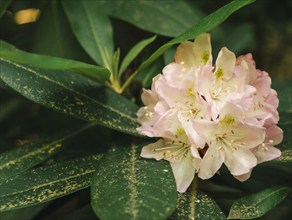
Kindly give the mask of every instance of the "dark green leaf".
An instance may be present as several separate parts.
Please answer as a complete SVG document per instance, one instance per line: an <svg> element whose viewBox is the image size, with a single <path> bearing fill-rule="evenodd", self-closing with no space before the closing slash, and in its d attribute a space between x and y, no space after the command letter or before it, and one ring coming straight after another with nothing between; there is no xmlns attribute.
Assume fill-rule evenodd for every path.
<svg viewBox="0 0 292 220"><path fill-rule="evenodd" d="M182 33L200 20L203 16L202 12L195 8L190 6L187 2L183 1L167 0L169 1L149 1L145 0L135 1L124 1L120 0L113 3L109 1L104 3L109 3L106 5L109 15L126 21L133 24L142 29L161 35L173 37L177 36Z"/></svg>
<svg viewBox="0 0 292 220"><path fill-rule="evenodd" d="M280 120L279 123L280 127L290 125L288 126L292 127L292 112L279 111ZM282 103L281 99L280 101L280 105L284 105L286 104ZM283 102L285 102L284 100Z"/></svg>
<svg viewBox="0 0 292 220"><path fill-rule="evenodd" d="M204 18L199 22L183 33L177 37L162 46L157 50L145 61L144 61L134 74L132 74L130 78L126 81L123 87L123 89L128 86L131 81L140 71L148 66L153 62L160 56L169 48L173 45L186 41L190 39L193 39L198 35L202 33L207 32L218 26L220 24L226 19L233 13L238 10L244 6L249 4L255 1L256 0L235 0L230 3L224 6L213 13Z"/></svg>
<svg viewBox="0 0 292 220"><path fill-rule="evenodd" d="M80 45L73 33L70 27L70 25L65 14L60 1L53 0L46 2L46 7L42 10L42 14L38 20L35 24L35 33L31 35L33 39L32 51L30 52L54 56L56 56L64 58L69 59L92 62L92 61Z"/></svg>
<svg viewBox="0 0 292 220"><path fill-rule="evenodd" d="M12 1L13 0L1 0L0 3L0 19L4 13L6 9L10 4Z"/></svg>
<svg viewBox="0 0 292 220"><path fill-rule="evenodd" d="M241 198L234 202L230 210L229 214L228 219L248 219L257 218L262 216L272 209L282 201L291 191L291 189L287 187L273 187L264 190L255 194L242 198Z"/></svg>
<svg viewBox="0 0 292 220"><path fill-rule="evenodd" d="M140 72L141 73L137 76L136 80L140 80L142 83L143 88L149 88L151 85L153 78L160 73L161 73L162 68L164 67L164 63L162 58L160 57L146 68Z"/></svg>
<svg viewBox="0 0 292 220"><path fill-rule="evenodd" d="M143 159L140 158L141 147L133 144L132 146L122 145L115 146L107 153L102 161L102 166L95 172L91 188L92 190L92 207L97 216L102 219L164 219L170 215L174 210L177 197L174 178L169 164L165 161L158 161Z"/></svg>
<svg viewBox="0 0 292 220"><path fill-rule="evenodd" d="M292 98L291 93L292 95L292 89L291 85L292 83L292 79L288 79L284 81L276 80L275 79L272 83L272 87L277 91L279 100L280 101L278 110L283 112L290 113L290 120L291 122L292 106Z"/></svg>
<svg viewBox="0 0 292 220"><path fill-rule="evenodd" d="M66 14L70 22L72 29L79 41L82 46L93 59L97 63L106 67L110 69L110 59L113 54L114 43L113 45L112 27L109 19L104 12L104 9L97 4L93 1L62 1Z"/></svg>
<svg viewBox="0 0 292 220"><path fill-rule="evenodd" d="M277 162L290 162L291 164L292 160L292 149L290 150L286 150L282 151L282 153L280 157L275 160ZM290 149L292 146L291 144Z"/></svg>
<svg viewBox="0 0 292 220"><path fill-rule="evenodd" d="M194 219L198 220L203 219L201 220L210 219L214 219L218 220L222 219L226 219L226 217L213 199L208 196L208 195L201 191L196 188L194 182L192 185L185 193L181 194L179 192L176 208L176 210L171 217L171 219L175 220L180 219Z"/></svg>
<svg viewBox="0 0 292 220"><path fill-rule="evenodd" d="M135 115L137 110L137 106L128 100L110 90L100 86L98 83L86 78L79 74L72 71L60 72L62 71L48 71L40 70L12 62L4 59L0 59L0 64L1 68L0 77L9 86L29 99L35 102L63 113L89 121L97 122L101 125L124 132L137 135L136 127L138 126Z"/></svg>
<svg viewBox="0 0 292 220"><path fill-rule="evenodd" d="M175 54L176 50L176 48L177 47L173 46L171 47L167 50L165 52L163 55L163 59L165 64L166 65L174 61Z"/></svg>
<svg viewBox="0 0 292 220"><path fill-rule="evenodd" d="M0 184L10 177L17 175L27 170L44 161L52 156L65 147L64 142L72 137L77 134L92 126L94 124L90 124L80 128L72 130L57 136L44 139L32 142L25 145L16 149L0 154Z"/></svg>
<svg viewBox="0 0 292 220"><path fill-rule="evenodd" d="M51 70L73 70L77 71L86 76L99 82L104 83L109 79L109 71L102 67L96 66L77 61L55 57L45 55L35 54L15 49L12 45L8 50L9 44L5 42L0 42L0 57L9 60L13 61L18 63L25 64L40 68Z"/></svg>
<svg viewBox="0 0 292 220"><path fill-rule="evenodd" d="M38 168L28 171L20 176L6 181L4 184L0 185L0 211L11 210L45 202L64 196L87 187L89 186L91 181L93 172L94 172L101 157L101 155L95 155L93 156L55 164L48 166Z"/></svg>
<svg viewBox="0 0 292 220"><path fill-rule="evenodd" d="M121 64L120 70L119 71L119 75L121 75L127 68L130 64L137 56L145 47L156 39L156 36L153 36L153 37L143 40L138 43L128 52L123 61Z"/></svg>
<svg viewBox="0 0 292 220"><path fill-rule="evenodd" d="M44 204L40 204L28 207L17 209L12 210L3 212L0 213L1 220L28 220L32 219L43 209L49 204L47 203L42 203Z"/></svg>

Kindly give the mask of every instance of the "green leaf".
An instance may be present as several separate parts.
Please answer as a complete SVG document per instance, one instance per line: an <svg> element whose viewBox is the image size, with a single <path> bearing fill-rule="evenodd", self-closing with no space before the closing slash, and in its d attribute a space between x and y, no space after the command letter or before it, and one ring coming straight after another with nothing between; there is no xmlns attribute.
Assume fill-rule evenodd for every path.
<svg viewBox="0 0 292 220"><path fill-rule="evenodd" d="M133 144L132 146L122 145L118 145L112 148L104 157L102 161L102 165L95 173L93 179L91 188L92 200L92 207L97 216L102 219L164 219L170 215L174 210L177 197L174 178L169 164L165 161L157 161L139 158L141 147Z"/></svg>
<svg viewBox="0 0 292 220"><path fill-rule="evenodd" d="M64 196L87 187L89 186L91 181L93 172L94 172L101 157L101 155L94 155L94 156L68 161L30 170L20 176L6 181L4 184L0 185L0 211L11 210L45 202Z"/></svg>
<svg viewBox="0 0 292 220"><path fill-rule="evenodd" d="M156 36L153 36L153 37L143 40L139 42L128 52L123 61L121 64L120 70L119 71L119 75L121 75L127 68L130 64L138 55L146 46L153 42L156 38Z"/></svg>
<svg viewBox="0 0 292 220"><path fill-rule="evenodd" d="M211 30L216 27L229 17L230 15L244 6L250 4L256 0L235 0L230 3L222 7L213 13L204 18L199 22L186 31L182 34L167 43L162 46L157 50L145 61L141 65L134 74L132 74L123 86L123 90L128 86L134 77L143 69L144 69L157 59L160 56L169 48L173 45L186 41L190 39L194 39L198 35L202 33L207 32Z"/></svg>
<svg viewBox="0 0 292 220"><path fill-rule="evenodd" d="M284 111L279 111L280 120L279 123L280 127L287 125L290 125L288 126L292 127L292 112ZM282 103L281 99L280 101L280 105L284 105L284 103Z"/></svg>
<svg viewBox="0 0 292 220"><path fill-rule="evenodd" d="M190 6L187 2L183 1L167 0L169 1L149 1L145 0L135 1L124 1L120 0L113 2L104 2L103 9L106 5L106 7L110 16L124 20L144 30L152 32L161 35L173 37L177 36L186 30L199 21L203 16L202 12L195 8Z"/></svg>
<svg viewBox="0 0 292 220"><path fill-rule="evenodd" d="M161 73L162 68L164 67L164 63L162 58L161 57L155 61L146 68L140 72L140 73L135 80L140 80L142 83L143 88L149 88L151 85L153 78L160 73Z"/></svg>
<svg viewBox="0 0 292 220"><path fill-rule="evenodd" d="M286 150L282 151L282 153L280 157L275 160L275 162L292 162L292 150ZM291 145L290 147L292 147Z"/></svg>
<svg viewBox="0 0 292 220"><path fill-rule="evenodd" d="M278 94L279 100L280 101L278 110L283 112L292 113L292 98L291 93L292 95L292 89L291 85L292 83L292 79L288 79L284 81L276 80L272 81L272 87L276 90ZM290 115L290 119L291 121L291 117Z"/></svg>
<svg viewBox="0 0 292 220"><path fill-rule="evenodd" d="M273 188L269 188L262 191L249 196L245 197L239 199L233 203L229 214L228 219L248 219L257 218L262 216L272 209L282 201L291 191L291 189L287 187L271 187Z"/></svg>
<svg viewBox="0 0 292 220"><path fill-rule="evenodd" d="M113 54L113 47L114 49L113 40L112 27L109 19L104 12L104 9L97 4L93 1L62 1L65 11L71 25L72 29L79 41L82 46L93 59L97 63L106 67L110 69L111 64L109 59Z"/></svg>
<svg viewBox="0 0 292 220"><path fill-rule="evenodd" d="M199 190L194 186L194 182L184 194L179 193L178 196L176 210L173 214L170 219L176 220L179 219L194 219L198 220L213 219L219 220L220 219L226 219L226 217L213 199L203 192Z"/></svg>
<svg viewBox="0 0 292 220"><path fill-rule="evenodd" d="M72 71L48 71L40 70L6 60L0 58L0 64L1 68L0 77L5 83L18 92L29 99L37 103L66 114L85 120L95 122L99 124L113 129L132 134L137 135L136 126L137 128L136 116L137 106L128 100L112 91L101 86L97 83L79 74Z"/></svg>
<svg viewBox="0 0 292 220"><path fill-rule="evenodd" d="M0 154L0 184L9 178L19 174L27 170L44 161L52 156L65 147L64 142L72 137L77 134L94 125L90 124L80 128L68 131L60 135L32 142L25 145L19 148L11 150L7 152Z"/></svg>
<svg viewBox="0 0 292 220"><path fill-rule="evenodd" d="M40 68L51 70L74 70L79 72L85 76L102 83L105 83L109 78L109 71L105 68L73 60L66 59L44 55L30 53L24 51L18 50L11 45L10 47L7 42L0 41L0 58L4 58L18 63L25 64Z"/></svg>
<svg viewBox="0 0 292 220"><path fill-rule="evenodd" d="M7 7L11 4L12 0L4 0L0 1L0 18L1 18L5 11Z"/></svg>
<svg viewBox="0 0 292 220"><path fill-rule="evenodd" d="M42 54L76 60L87 62L92 62L91 58L87 54L80 45L72 31L68 20L63 9L61 1L54 0L52 1L48 1L45 5L46 7L42 9L42 13L38 20L35 24L35 33L30 36L33 38L32 52L31 50L30 52Z"/></svg>

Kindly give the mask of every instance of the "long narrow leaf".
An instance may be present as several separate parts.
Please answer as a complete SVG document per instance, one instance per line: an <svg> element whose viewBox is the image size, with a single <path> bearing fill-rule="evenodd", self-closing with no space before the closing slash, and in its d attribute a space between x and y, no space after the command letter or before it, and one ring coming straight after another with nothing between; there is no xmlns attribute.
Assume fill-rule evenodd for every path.
<svg viewBox="0 0 292 220"><path fill-rule="evenodd" d="M45 71L19 64L0 58L0 64L1 68L0 77L6 84L27 98L37 103L66 114L88 121L96 122L101 125L124 132L137 135L136 127L137 127L136 117L135 115L138 107L130 101L108 89L104 88L97 83L73 71Z"/></svg>
<svg viewBox="0 0 292 220"><path fill-rule="evenodd" d="M92 126L94 124L90 124L80 128L68 131L67 132L57 136L48 138L29 143L22 147L0 154L0 183L4 182L7 179L11 177L19 174L27 170L44 161L52 156L65 147L64 142L71 138L75 135L79 133Z"/></svg>
<svg viewBox="0 0 292 220"><path fill-rule="evenodd" d="M170 0L164 1L155 1L155 2L147 0L131 1L115 0L114 2L110 1L106 1L99 4L104 4L100 7L106 8L110 16L124 20L140 28L141 29L161 35L172 37L177 36L182 33L196 23L203 17L203 13L198 9L193 7L195 5L190 5L185 1Z"/></svg>
<svg viewBox="0 0 292 220"><path fill-rule="evenodd" d="M185 32L180 35L162 46L157 50L145 61L144 61L134 74L132 74L130 78L127 80L123 86L123 89L125 89L136 75L143 69L150 65L153 62L160 56L169 48L173 45L176 44L186 41L190 39L193 39L198 35L202 33L207 32L218 26L220 24L225 20L233 13L244 6L249 4L255 1L256 0L235 0L230 3L224 6L213 13L204 18L199 22Z"/></svg>
<svg viewBox="0 0 292 220"><path fill-rule="evenodd" d="M124 144L113 147L104 157L104 160L101 161L102 166L95 172L91 188L92 190L92 206L97 216L103 219L165 219L174 211L177 195L174 178L169 164L164 161L143 160L140 157L141 146L134 145L128 146Z"/></svg>
<svg viewBox="0 0 292 220"><path fill-rule="evenodd" d="M87 187L89 186L91 181L93 172L96 170L98 162L102 155L94 155L94 156L83 158L51 165L51 166L42 167L31 170L17 177L7 181L4 184L0 185L0 211L11 210L45 202L64 196Z"/></svg>
<svg viewBox="0 0 292 220"><path fill-rule="evenodd" d="M234 202L230 210L229 214L228 219L248 219L261 217L273 208L283 200L285 199L287 195L291 192L291 188L285 187L273 187L268 189L267 189L257 193L240 199Z"/></svg>
<svg viewBox="0 0 292 220"><path fill-rule="evenodd" d="M72 29L80 43L87 52L97 63L106 67L110 69L110 61L109 57L112 57L114 48L113 39L112 27L109 19L105 13L104 14L104 9L97 4L93 1L62 1L65 11L71 25Z"/></svg>
<svg viewBox="0 0 292 220"><path fill-rule="evenodd" d="M143 40L138 43L128 52L123 61L121 64L121 66L119 71L119 75L121 75L126 69L129 65L138 55L147 45L151 43L155 40L156 36L153 36L153 37Z"/></svg>
<svg viewBox="0 0 292 220"><path fill-rule="evenodd" d="M55 57L44 55L35 54L17 50L18 51L4 50L0 50L0 57L13 61L18 63L25 64L40 68L51 70L74 70L79 72L85 76L99 82L104 83L109 79L109 71L105 68L88 64L82 62L71 60Z"/></svg>

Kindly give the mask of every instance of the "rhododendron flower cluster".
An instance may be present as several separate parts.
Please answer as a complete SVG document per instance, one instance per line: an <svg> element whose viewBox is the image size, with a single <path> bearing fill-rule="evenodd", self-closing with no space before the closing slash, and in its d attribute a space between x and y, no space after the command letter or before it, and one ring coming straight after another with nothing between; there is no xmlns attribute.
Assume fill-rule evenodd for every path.
<svg viewBox="0 0 292 220"><path fill-rule="evenodd" d="M266 72L256 69L255 62L250 54L236 58L235 54L225 47L221 49L214 64L212 62L210 35L205 33L197 37L194 42L187 41L180 44L177 49L174 62L164 67L162 73L153 78L151 90L143 90L142 99L145 106L138 110L138 122L142 125L137 129L140 133L150 137L159 137L158 141L143 147L141 154L142 157L168 160L171 165L179 192L185 192L196 174L202 179L208 179L217 173L220 167L224 164L235 178L241 181L247 180L250 176L252 170L257 164L274 159L280 156L281 152L273 146L280 143L283 137L283 131L276 125L279 120L277 109L279 103L276 91L271 88L271 79Z"/></svg>

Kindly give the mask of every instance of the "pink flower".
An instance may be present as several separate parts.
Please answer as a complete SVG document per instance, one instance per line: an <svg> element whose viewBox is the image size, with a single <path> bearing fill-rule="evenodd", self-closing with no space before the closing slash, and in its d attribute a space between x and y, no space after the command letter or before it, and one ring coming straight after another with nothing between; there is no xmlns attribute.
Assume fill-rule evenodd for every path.
<svg viewBox="0 0 292 220"><path fill-rule="evenodd" d="M235 54L224 47L219 53L214 66L212 62L210 34L201 34L193 43L188 41L180 44L177 49L175 56L175 62L168 64L153 80L151 89L143 91L141 98L145 106L140 108L137 114L140 125L137 129L140 133L150 137L160 137L158 141L143 147L141 157L168 160L171 165L179 192L185 192L193 179L196 172L201 179L210 179L224 163L236 179L244 181L250 177L252 170L257 164L274 159L280 156L281 152L274 146L280 143L283 137L283 131L276 125L279 119L277 109L279 102L275 90L271 89L271 79L266 72L257 70L251 53L237 58Z"/></svg>
<svg viewBox="0 0 292 220"><path fill-rule="evenodd" d="M219 118L215 121L198 120L194 122L196 130L204 137L208 145L208 149L201 162L198 176L203 179L207 179L213 176L219 169L223 163L227 166L231 173L231 174L236 176L248 173L257 163L257 159L251 150L263 142L265 137L265 129L262 127L244 123L243 118L244 114L240 108L234 104L229 102L224 105L219 114Z"/></svg>

